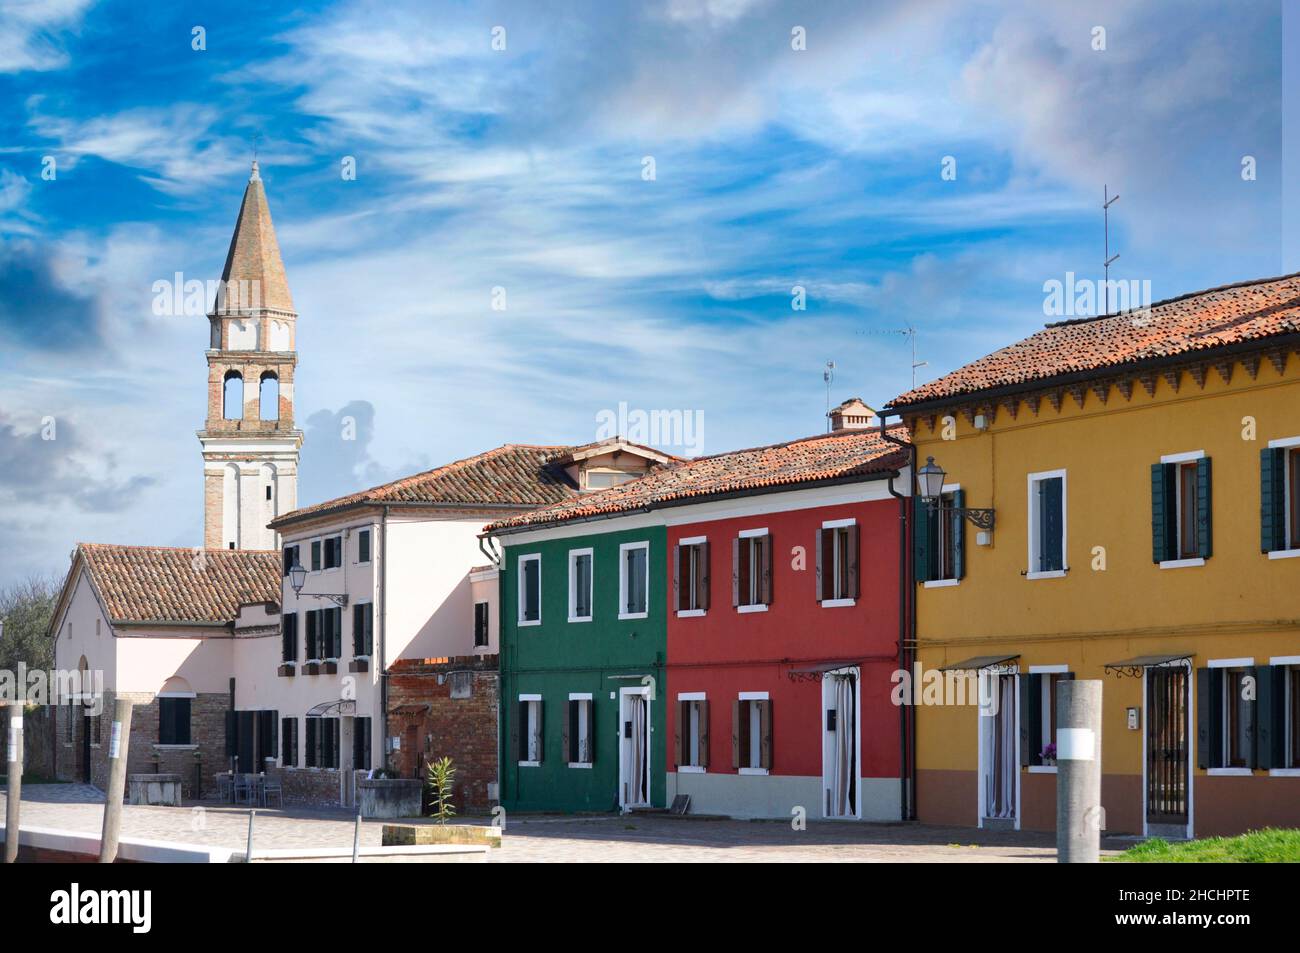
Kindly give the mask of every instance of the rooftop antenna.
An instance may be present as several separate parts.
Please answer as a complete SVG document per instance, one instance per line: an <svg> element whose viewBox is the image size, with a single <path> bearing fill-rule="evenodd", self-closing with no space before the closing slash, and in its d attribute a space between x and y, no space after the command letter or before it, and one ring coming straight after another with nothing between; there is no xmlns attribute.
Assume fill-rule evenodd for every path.
<svg viewBox="0 0 1300 953"><path fill-rule="evenodd" d="M1104 202L1103 206L1104 218L1104 239L1105 243L1104 260L1104 283L1105 315L1109 315L1109 266L1120 257L1119 252L1110 257L1109 250L1108 211L1110 206L1121 196L1108 197L1108 185L1104 185Z"/></svg>
<svg viewBox="0 0 1300 953"><path fill-rule="evenodd" d="M831 387L834 377L835 363L832 361L827 361L823 373L823 378L826 388L826 422L827 432L829 432L831 424L829 415L830 411Z"/></svg>
<svg viewBox="0 0 1300 953"><path fill-rule="evenodd" d="M910 344L911 354L911 371L912 389L916 387L916 372L918 368L928 366L928 361L917 361L917 330L909 323L904 328L875 331L861 331L856 333L867 334L899 334L907 338Z"/></svg>

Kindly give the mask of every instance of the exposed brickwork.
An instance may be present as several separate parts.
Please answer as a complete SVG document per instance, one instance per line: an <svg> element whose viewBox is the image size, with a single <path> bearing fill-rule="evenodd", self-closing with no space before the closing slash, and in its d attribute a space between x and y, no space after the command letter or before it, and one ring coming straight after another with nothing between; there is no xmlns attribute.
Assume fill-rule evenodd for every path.
<svg viewBox="0 0 1300 953"><path fill-rule="evenodd" d="M405 777L424 777L427 761L450 755L457 769L456 790L453 799L459 811L484 811L497 802L488 798L488 785L497 783L498 702L499 698L498 655L431 660L401 660L391 668L388 677L388 719L386 735L401 738L401 750L389 754L390 767ZM451 697L456 686L458 696L467 689L467 697Z"/></svg>
<svg viewBox="0 0 1300 953"><path fill-rule="evenodd" d="M340 769L291 767L284 768L268 762L266 770L268 777L280 779L283 793L283 800L286 805L295 805L339 808L341 788ZM352 790L356 791L356 781L365 776L365 770L352 771L354 776ZM273 798L270 806L276 806Z"/></svg>

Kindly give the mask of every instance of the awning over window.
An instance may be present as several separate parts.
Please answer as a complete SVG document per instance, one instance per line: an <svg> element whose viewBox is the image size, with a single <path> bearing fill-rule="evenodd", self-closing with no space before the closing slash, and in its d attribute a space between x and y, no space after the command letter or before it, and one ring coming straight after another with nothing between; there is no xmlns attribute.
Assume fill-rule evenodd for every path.
<svg viewBox="0 0 1300 953"><path fill-rule="evenodd" d="M305 717L350 716L355 716L355 700L343 700L338 700L321 703L313 707L305 713Z"/></svg>
<svg viewBox="0 0 1300 953"><path fill-rule="evenodd" d="M972 670L977 671L987 669L1003 667L1019 659L1019 654L1001 655L976 656L957 663L942 666L939 671L963 671Z"/></svg>
<svg viewBox="0 0 1300 953"><path fill-rule="evenodd" d="M861 663L861 659L850 659L825 662L789 669L786 676L792 681L820 681L827 673L857 666Z"/></svg>
<svg viewBox="0 0 1300 953"><path fill-rule="evenodd" d="M1104 664L1104 671L1111 674L1136 676L1140 676L1145 669L1155 667L1169 667L1176 666L1189 661L1194 657L1194 653L1183 652L1157 655L1144 655Z"/></svg>

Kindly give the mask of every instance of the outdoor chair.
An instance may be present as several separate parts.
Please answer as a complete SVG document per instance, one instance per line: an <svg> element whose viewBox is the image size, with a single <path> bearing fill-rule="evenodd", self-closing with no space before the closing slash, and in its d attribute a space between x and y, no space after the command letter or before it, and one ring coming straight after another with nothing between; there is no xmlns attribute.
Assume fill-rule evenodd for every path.
<svg viewBox="0 0 1300 953"><path fill-rule="evenodd" d="M262 795L262 800L263 806L269 807L269 800L273 796L278 800L278 806L283 807L282 792L282 785L279 778L267 778L263 780Z"/></svg>

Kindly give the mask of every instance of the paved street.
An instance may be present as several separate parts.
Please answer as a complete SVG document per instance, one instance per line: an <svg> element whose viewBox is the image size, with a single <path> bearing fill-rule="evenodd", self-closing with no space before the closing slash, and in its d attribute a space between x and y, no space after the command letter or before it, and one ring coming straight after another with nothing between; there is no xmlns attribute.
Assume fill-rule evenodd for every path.
<svg viewBox="0 0 1300 953"><path fill-rule="evenodd" d="M1055 856L1051 835L977 832L969 829L914 825L811 822L806 832L793 831L788 823L772 821L688 820L642 815L627 817L603 815L592 817L529 817L509 819L502 848L489 853L490 862L1051 862ZM184 808L126 806L121 831L126 836L243 849L247 833L248 809L210 803ZM259 808L255 824L255 849L319 846L351 847L354 821L341 811ZM102 822L102 797L92 788L81 785L30 785L23 790L23 824L97 833ZM379 846L381 821L363 823L362 845Z"/></svg>

